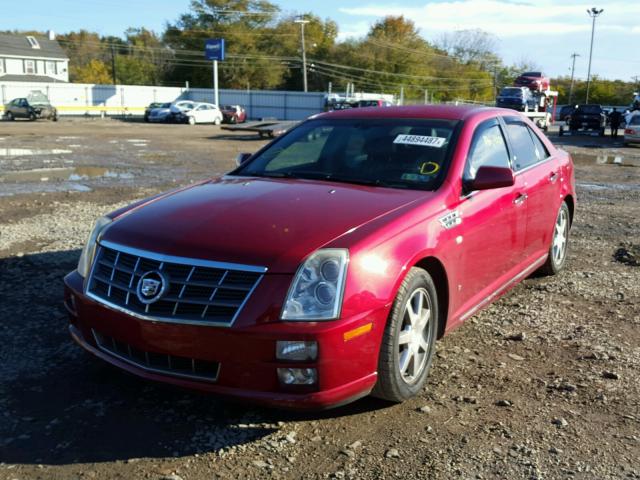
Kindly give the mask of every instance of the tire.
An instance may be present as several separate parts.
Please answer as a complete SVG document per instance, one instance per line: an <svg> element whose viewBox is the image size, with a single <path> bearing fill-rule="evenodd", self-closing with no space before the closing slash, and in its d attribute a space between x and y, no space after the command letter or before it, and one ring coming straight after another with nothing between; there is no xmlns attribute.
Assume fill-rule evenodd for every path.
<svg viewBox="0 0 640 480"><path fill-rule="evenodd" d="M231 117L229 121L230 124L235 124L239 123L237 122L237 118L235 115Z"/></svg>
<svg viewBox="0 0 640 480"><path fill-rule="evenodd" d="M214 125L218 126L219 125L223 122L221 120L218 116L214 121Z"/></svg>
<svg viewBox="0 0 640 480"><path fill-rule="evenodd" d="M34 113L30 113L28 119L29 117L29 121L35 121L37 117L36 116Z"/></svg>
<svg viewBox="0 0 640 480"><path fill-rule="evenodd" d="M196 123L196 121L194 117L193 116L189 116L188 119L188 124L191 125L195 125Z"/></svg>
<svg viewBox="0 0 640 480"><path fill-rule="evenodd" d="M560 137L564 135L564 130L562 126L559 129L559 135Z"/></svg>
<svg viewBox="0 0 640 480"><path fill-rule="evenodd" d="M425 270L413 267L409 272L401 284L392 307L381 343L378 365L378 380L372 392L373 396L393 402L401 402L418 394L424 387L433 358L438 324L438 308L436 288L431 277ZM416 309L420 310L423 318L416 318ZM417 333L411 335L412 327Z"/></svg>
<svg viewBox="0 0 640 480"><path fill-rule="evenodd" d="M15 118L12 112L8 111L5 115L6 120L9 121L14 121L15 119Z"/></svg>
<svg viewBox="0 0 640 480"><path fill-rule="evenodd" d="M551 245L548 252L548 257L544 265L538 271L540 274L548 276L555 275L563 269L566 263L568 251L568 245L571 222L570 212L567 203L563 202L558 212L554 226ZM563 238L562 243L558 242L561 234Z"/></svg>

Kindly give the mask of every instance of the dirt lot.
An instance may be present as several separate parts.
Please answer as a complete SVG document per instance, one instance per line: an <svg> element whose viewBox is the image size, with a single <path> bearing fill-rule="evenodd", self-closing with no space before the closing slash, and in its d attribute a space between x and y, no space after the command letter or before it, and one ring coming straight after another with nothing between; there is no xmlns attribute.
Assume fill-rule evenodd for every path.
<svg viewBox="0 0 640 480"><path fill-rule="evenodd" d="M236 152L257 150L263 141L241 135L225 135L217 127L149 125L106 120L63 120L57 123L0 122L0 401L0 479L138 479L332 478L597 479L640 478L640 267L614 260L614 254L622 244L640 258L640 148L624 148L610 138L550 136L576 158L579 199L568 269L556 278L531 278L441 341L426 389L420 397L398 406L367 398L343 408L316 414L291 413L233 404L212 397L143 382L88 356L69 339L62 301L62 277L74 268L93 218L135 199L230 169Z"/></svg>

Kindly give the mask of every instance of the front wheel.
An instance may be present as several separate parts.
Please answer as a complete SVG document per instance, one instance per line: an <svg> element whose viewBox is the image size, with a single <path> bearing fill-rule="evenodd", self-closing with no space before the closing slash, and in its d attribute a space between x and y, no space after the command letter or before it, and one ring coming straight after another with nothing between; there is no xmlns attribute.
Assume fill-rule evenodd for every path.
<svg viewBox="0 0 640 480"><path fill-rule="evenodd" d="M196 123L196 121L194 117L193 116L189 116L188 119L188 124L191 125L195 125Z"/></svg>
<svg viewBox="0 0 640 480"><path fill-rule="evenodd" d="M424 386L433 357L437 333L438 313L438 306L436 290L432 278L425 270L413 267L409 272L401 284L389 316L381 344L378 366L378 380L372 392L373 396L395 402L401 402L418 394Z"/></svg>
<svg viewBox="0 0 640 480"><path fill-rule="evenodd" d="M222 123L222 119L218 117L214 120L214 125L216 125L216 126L221 124Z"/></svg>
<svg viewBox="0 0 640 480"><path fill-rule="evenodd" d="M544 275L556 275L559 271L563 269L566 263L567 256L570 225L570 212L567 203L563 202L558 212L554 226L552 241L548 254L548 257L544 265L540 267L539 272Z"/></svg>
<svg viewBox="0 0 640 480"><path fill-rule="evenodd" d="M12 112L11 113L10 111L6 113L5 117L7 121L13 121L15 118Z"/></svg>

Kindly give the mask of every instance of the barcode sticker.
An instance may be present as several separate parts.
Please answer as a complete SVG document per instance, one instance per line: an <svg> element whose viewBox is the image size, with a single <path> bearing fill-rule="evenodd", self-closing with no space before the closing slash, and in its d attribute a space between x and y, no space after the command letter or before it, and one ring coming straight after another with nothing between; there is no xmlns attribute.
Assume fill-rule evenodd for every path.
<svg viewBox="0 0 640 480"><path fill-rule="evenodd" d="M401 144L423 146L431 147L440 148L445 144L447 138L438 137L414 135L400 134L395 139L393 143L396 144Z"/></svg>

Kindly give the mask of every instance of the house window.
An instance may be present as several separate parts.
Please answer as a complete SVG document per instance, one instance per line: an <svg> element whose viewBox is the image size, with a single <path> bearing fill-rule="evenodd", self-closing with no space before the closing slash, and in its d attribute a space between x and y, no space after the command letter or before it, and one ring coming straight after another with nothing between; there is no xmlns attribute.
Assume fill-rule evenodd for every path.
<svg viewBox="0 0 640 480"><path fill-rule="evenodd" d="M40 46L37 40L32 36L28 36L26 37L32 49L40 49Z"/></svg>
<svg viewBox="0 0 640 480"><path fill-rule="evenodd" d="M55 75L57 74L56 63L55 61L47 61L46 64L46 73L49 74Z"/></svg>
<svg viewBox="0 0 640 480"><path fill-rule="evenodd" d="M6 73L5 68L5 60L2 58L0 58L0 74L2 74Z"/></svg>
<svg viewBox="0 0 640 480"><path fill-rule="evenodd" d="M25 60L24 63L24 73L27 74L36 74L36 70L35 61L33 60Z"/></svg>

